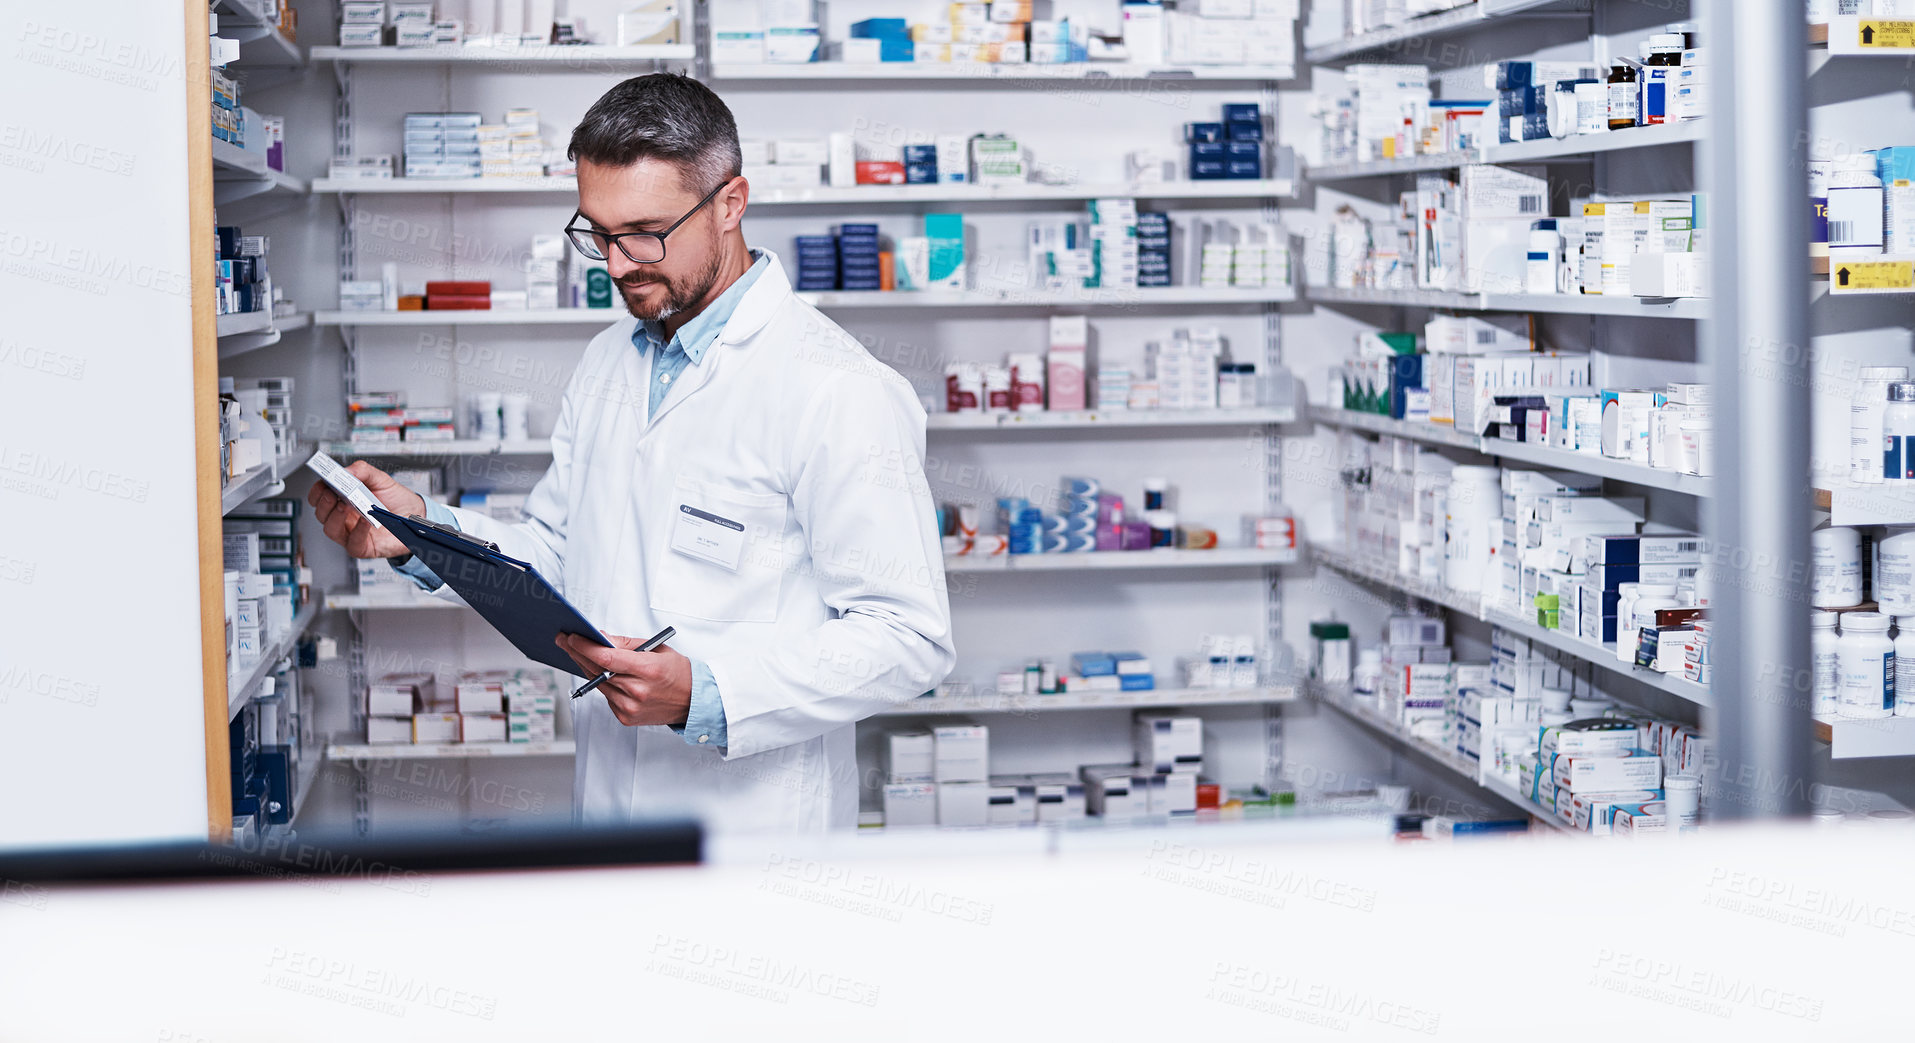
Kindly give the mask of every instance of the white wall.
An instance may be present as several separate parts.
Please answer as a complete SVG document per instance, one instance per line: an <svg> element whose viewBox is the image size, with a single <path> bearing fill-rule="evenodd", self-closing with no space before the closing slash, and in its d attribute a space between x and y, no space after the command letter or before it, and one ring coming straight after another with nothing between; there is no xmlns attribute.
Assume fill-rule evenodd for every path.
<svg viewBox="0 0 1915 1043"><path fill-rule="evenodd" d="M209 259L205 243L188 242L185 41L181 4L98 0L85 4L11 5L0 24L8 56L0 65L0 94L17 100L0 125L0 309L8 317L0 338L0 681L0 813L0 847L204 837L206 800L199 626L189 272Z"/></svg>

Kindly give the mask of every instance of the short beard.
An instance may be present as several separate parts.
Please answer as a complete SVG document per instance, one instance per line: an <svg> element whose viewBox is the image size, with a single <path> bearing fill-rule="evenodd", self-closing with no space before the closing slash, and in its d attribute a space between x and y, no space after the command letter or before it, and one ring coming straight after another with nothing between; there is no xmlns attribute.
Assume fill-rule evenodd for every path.
<svg viewBox="0 0 1915 1043"><path fill-rule="evenodd" d="M721 262L717 249L712 249L710 263L685 285L669 280L662 280L667 299L651 314L645 314L627 291L627 284L621 280L617 284L629 313L642 320L663 321L697 304L704 299L714 286L719 274ZM646 280L646 282L659 282L659 280Z"/></svg>

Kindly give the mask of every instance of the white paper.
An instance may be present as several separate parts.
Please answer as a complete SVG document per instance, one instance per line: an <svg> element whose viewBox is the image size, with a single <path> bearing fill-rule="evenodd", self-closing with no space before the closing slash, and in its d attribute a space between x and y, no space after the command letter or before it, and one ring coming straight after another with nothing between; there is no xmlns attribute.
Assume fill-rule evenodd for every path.
<svg viewBox="0 0 1915 1043"><path fill-rule="evenodd" d="M374 527L385 528L371 515L371 509L379 503L364 483L324 452L315 452L308 465L320 478L362 514Z"/></svg>

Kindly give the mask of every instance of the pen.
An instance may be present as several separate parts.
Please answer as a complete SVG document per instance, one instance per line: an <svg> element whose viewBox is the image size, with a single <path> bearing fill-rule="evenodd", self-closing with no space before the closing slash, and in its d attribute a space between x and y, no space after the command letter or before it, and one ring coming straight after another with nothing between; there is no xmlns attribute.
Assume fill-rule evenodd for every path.
<svg viewBox="0 0 1915 1043"><path fill-rule="evenodd" d="M633 651L644 652L653 651L675 635L675 627L667 626L662 631L645 641ZM572 693L572 698L576 699L592 691L615 675L610 671L605 671L595 678L585 683Z"/></svg>

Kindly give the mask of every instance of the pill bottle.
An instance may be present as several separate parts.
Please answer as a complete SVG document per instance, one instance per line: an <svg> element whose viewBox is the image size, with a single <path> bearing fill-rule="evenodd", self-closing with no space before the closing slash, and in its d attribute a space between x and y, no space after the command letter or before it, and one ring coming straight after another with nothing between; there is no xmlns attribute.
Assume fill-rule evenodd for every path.
<svg viewBox="0 0 1915 1043"><path fill-rule="evenodd" d="M1628 61L1619 58L1614 60L1607 81L1608 86L1607 127L1611 130L1630 128L1637 124L1638 110L1638 89L1636 71Z"/></svg>
<svg viewBox="0 0 1915 1043"><path fill-rule="evenodd" d="M1463 465L1452 469L1446 500L1444 585L1457 592L1481 592L1489 568L1492 548L1500 536L1502 499L1499 467Z"/></svg>
<svg viewBox="0 0 1915 1043"><path fill-rule="evenodd" d="M1525 291L1531 294L1550 294L1556 292L1557 286L1556 272L1561 263L1562 239L1555 219L1542 219L1532 223L1528 243Z"/></svg>
<svg viewBox="0 0 1915 1043"><path fill-rule="evenodd" d="M1884 251L1884 187L1878 172L1877 158L1873 152L1857 151L1838 156L1832 163L1828 185L1828 204L1829 248L1831 257L1864 259Z"/></svg>
<svg viewBox="0 0 1915 1043"><path fill-rule="evenodd" d="M1639 587L1629 631L1629 655L1624 661L1638 663L1641 645L1641 631L1656 629L1655 612L1662 609L1683 607L1675 596L1676 590L1673 585L1656 585L1644 584ZM1619 629L1623 621L1618 617ZM1621 646L1621 636L1619 632L1619 650Z"/></svg>
<svg viewBox="0 0 1915 1043"><path fill-rule="evenodd" d="M1601 80L1589 79L1577 81L1574 92L1576 107L1576 133L1581 134L1599 133L1608 130L1608 86Z"/></svg>
<svg viewBox="0 0 1915 1043"><path fill-rule="evenodd" d="M1894 641L1896 656L1896 686L1897 696L1894 711L1895 716L1915 717L1915 615L1902 615L1895 618L1897 631ZM1909 696L1903 697L1901 692L1909 692Z"/></svg>
<svg viewBox="0 0 1915 1043"><path fill-rule="evenodd" d="M1696 775L1675 774L1664 777L1665 809L1670 830L1695 829L1698 820L1701 780Z"/></svg>
<svg viewBox="0 0 1915 1043"><path fill-rule="evenodd" d="M1853 718L1883 718L1891 716L1895 709L1895 651L1888 634L1889 617L1879 612L1851 612L1844 615L1838 647L1838 666L1840 674L1839 712L1841 716Z"/></svg>
<svg viewBox="0 0 1915 1043"><path fill-rule="evenodd" d="M1381 650L1373 648L1360 650L1353 678L1353 694L1359 696L1376 697L1380 686L1382 673Z"/></svg>
<svg viewBox="0 0 1915 1043"><path fill-rule="evenodd" d="M1633 615L1633 604L1636 599L1641 584L1636 582L1619 583L1617 588L1618 598L1616 609L1616 638L1618 659L1627 662L1633 662L1634 652L1634 644L1625 639L1625 632ZM1627 654L1622 654L1627 647Z"/></svg>
<svg viewBox="0 0 1915 1043"><path fill-rule="evenodd" d="M1915 528L1890 527L1875 543L1875 565L1873 589L1881 611L1892 616L1915 615Z"/></svg>
<svg viewBox="0 0 1915 1043"><path fill-rule="evenodd" d="M1839 707L1839 671L1837 661L1838 634L1835 628L1837 613L1817 610L1810 613L1810 625L1812 672L1811 711L1813 716L1822 717L1836 715Z"/></svg>
<svg viewBox="0 0 1915 1043"><path fill-rule="evenodd" d="M1903 366L1863 367L1851 399L1850 436L1851 482L1873 484L1883 482L1883 427L1888 401L1888 387L1891 383L1909 380L1909 369Z"/></svg>
<svg viewBox="0 0 1915 1043"><path fill-rule="evenodd" d="M1841 826L1845 824L1846 817L1844 813L1834 809L1823 808L1814 810L1811 815L1811 823L1816 826Z"/></svg>
<svg viewBox="0 0 1915 1043"><path fill-rule="evenodd" d="M1568 690L1549 688L1541 688L1540 699L1542 707L1545 711L1556 712L1568 711L1572 703L1571 694Z"/></svg>
<svg viewBox="0 0 1915 1043"><path fill-rule="evenodd" d="M1860 530L1825 524L1811 531L1812 556L1811 603L1816 608L1835 609L1851 607L1862 603L1863 593Z"/></svg>
<svg viewBox="0 0 1915 1043"><path fill-rule="evenodd" d="M1165 509L1168 485L1166 478L1145 478L1143 482L1144 498L1144 509L1148 511Z"/></svg>
<svg viewBox="0 0 1915 1043"><path fill-rule="evenodd" d="M1915 479L1915 381L1895 381L1887 385L1887 401L1883 413L1882 476L1885 481L1898 481Z"/></svg>

